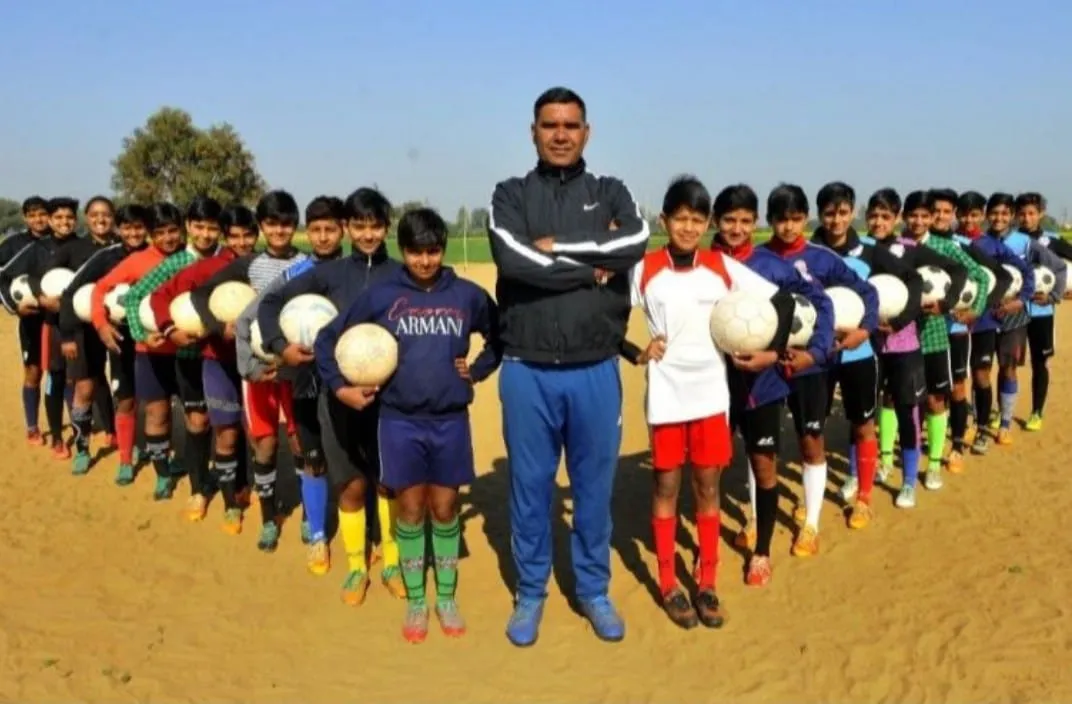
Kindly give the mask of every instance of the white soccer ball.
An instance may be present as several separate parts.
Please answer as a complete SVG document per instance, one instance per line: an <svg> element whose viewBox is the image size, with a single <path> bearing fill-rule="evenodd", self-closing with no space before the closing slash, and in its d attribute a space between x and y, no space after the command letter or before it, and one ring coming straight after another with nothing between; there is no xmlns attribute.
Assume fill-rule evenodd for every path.
<svg viewBox="0 0 1072 704"><path fill-rule="evenodd" d="M264 349L263 344L263 340L258 321L254 320L251 325L250 330L250 344L252 353L261 360L268 363L277 363L279 360L277 356Z"/></svg>
<svg viewBox="0 0 1072 704"><path fill-rule="evenodd" d="M778 317L776 309L769 299L746 291L737 291L729 293L715 303L712 309L709 321L710 333L715 344L722 351L729 354L750 354L768 349L773 341L778 329Z"/></svg>
<svg viewBox="0 0 1072 704"><path fill-rule="evenodd" d="M986 295L989 296L993 291L996 285L997 281L995 274L987 267L981 267L981 269L987 279L987 288Z"/></svg>
<svg viewBox="0 0 1072 704"><path fill-rule="evenodd" d="M794 347L805 347L812 336L817 318L817 312L813 305L804 297L798 294L792 294L795 305L788 341L788 345Z"/></svg>
<svg viewBox="0 0 1072 704"><path fill-rule="evenodd" d="M118 324L123 322L126 317L126 313L122 298L129 291L130 287L127 283L118 284L104 296L103 301L111 322Z"/></svg>
<svg viewBox="0 0 1072 704"><path fill-rule="evenodd" d="M908 304L909 291L901 280L892 274L878 274L869 278L869 283L876 289L879 301L878 317L881 322L886 322L902 313Z"/></svg>
<svg viewBox="0 0 1072 704"><path fill-rule="evenodd" d="M967 279L963 288L959 294L956 302L954 306L954 310L961 311L965 311L969 310L974 306L978 296L979 291L978 286L975 281L969 278Z"/></svg>
<svg viewBox="0 0 1072 704"><path fill-rule="evenodd" d="M825 293L831 299L834 315L834 327L836 331L843 332L858 329L866 312L864 301L852 289L842 286L835 286L826 289Z"/></svg>
<svg viewBox="0 0 1072 704"><path fill-rule="evenodd" d="M348 329L340 337L336 345L335 352L336 361L342 374L350 384L358 386L379 386L386 382L395 371L398 360L398 342L384 327L370 323L362 323Z"/></svg>
<svg viewBox="0 0 1072 704"><path fill-rule="evenodd" d="M222 323L233 323L257 296L256 292L253 287L245 283L237 281L230 281L217 286L210 295L208 306L211 312Z"/></svg>
<svg viewBox="0 0 1072 704"><path fill-rule="evenodd" d="M916 270L922 278L922 303L925 305L944 301L948 294L952 284L951 277L943 270L931 265L920 267Z"/></svg>
<svg viewBox="0 0 1072 704"><path fill-rule="evenodd" d="M15 278L10 287L10 294L17 306L25 302L33 305L37 305L37 301L29 284L29 279L28 275L24 274Z"/></svg>
<svg viewBox="0 0 1072 704"><path fill-rule="evenodd" d="M279 321L282 332L288 343L312 347L319 331L338 315L337 309L326 297L316 294L303 294L293 298L285 304L281 312Z"/></svg>
<svg viewBox="0 0 1072 704"><path fill-rule="evenodd" d="M92 295L95 285L91 282L80 287L75 293L72 298L72 304L74 312L79 319L84 322L90 322L91 318L91 309Z"/></svg>
<svg viewBox="0 0 1072 704"><path fill-rule="evenodd" d="M1037 265L1034 269L1035 292L1039 294L1048 295L1053 291L1056 283L1056 277L1053 271L1044 265Z"/></svg>
<svg viewBox="0 0 1072 704"><path fill-rule="evenodd" d="M192 303L191 292L184 292L175 297L169 305L169 314L176 328L181 331L201 338L207 332L201 319Z"/></svg>
<svg viewBox="0 0 1072 704"><path fill-rule="evenodd" d="M142 326L147 332L159 332L155 317L150 306L150 298L146 296L139 305L138 312L138 316Z"/></svg>
<svg viewBox="0 0 1072 704"><path fill-rule="evenodd" d="M1003 268L1011 274L1012 278L1012 282L1006 291L1004 297L1006 301L1016 298L1019 294L1023 286L1023 276L1018 268L1010 264L1002 264Z"/></svg>
<svg viewBox="0 0 1072 704"><path fill-rule="evenodd" d="M58 267L47 272L41 277L40 286L42 295L49 298L59 298L74 279L75 273L71 270L66 268Z"/></svg>

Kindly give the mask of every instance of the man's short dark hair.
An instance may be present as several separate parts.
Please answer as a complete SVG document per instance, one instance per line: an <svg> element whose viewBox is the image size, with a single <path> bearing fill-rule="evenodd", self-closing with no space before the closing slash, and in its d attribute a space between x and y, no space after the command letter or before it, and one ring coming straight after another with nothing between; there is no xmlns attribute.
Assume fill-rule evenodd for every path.
<svg viewBox="0 0 1072 704"><path fill-rule="evenodd" d="M556 86L544 91L536 100L534 104L534 120L538 120L540 111L545 105L554 104L575 104L580 108L582 115L582 119L587 120L586 104L583 99L574 91L566 87Z"/></svg>

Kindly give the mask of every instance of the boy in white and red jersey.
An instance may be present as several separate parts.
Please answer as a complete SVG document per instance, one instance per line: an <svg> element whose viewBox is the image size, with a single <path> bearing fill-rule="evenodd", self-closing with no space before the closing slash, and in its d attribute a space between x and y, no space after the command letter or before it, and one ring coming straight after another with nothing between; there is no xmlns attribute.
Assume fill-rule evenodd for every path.
<svg viewBox="0 0 1072 704"><path fill-rule="evenodd" d="M771 349L783 350L788 334L794 306L792 297L742 264L716 250L700 249L701 240L710 227L711 197L701 182L689 176L674 181L665 194L661 219L669 235L668 247L648 253L631 272L632 303L644 310L652 340L636 362L646 364L648 381L646 413L651 430L652 461L654 470L653 527L663 605L672 622L687 629L701 622L708 627L721 627L723 619L715 589L720 527L719 488L721 473L731 460L732 442L729 422L730 398L725 357L713 344L708 325L712 307L730 291L746 290L771 299L779 313L780 326ZM675 579L677 504L684 462L691 462L699 547L696 575L698 589L693 606ZM761 354L730 357L731 364L755 373L778 362L779 354Z"/></svg>

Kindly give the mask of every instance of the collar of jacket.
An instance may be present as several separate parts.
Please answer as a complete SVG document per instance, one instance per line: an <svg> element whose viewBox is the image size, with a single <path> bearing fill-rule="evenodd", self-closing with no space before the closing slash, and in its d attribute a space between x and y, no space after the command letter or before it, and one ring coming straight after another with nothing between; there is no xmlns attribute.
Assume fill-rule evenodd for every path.
<svg viewBox="0 0 1072 704"><path fill-rule="evenodd" d="M829 231L824 227L820 227L813 233L812 240L834 251L843 256L847 253L857 248L860 244L859 238L855 230L850 227L847 232L844 239L840 244L836 245L831 242L831 237Z"/></svg>
<svg viewBox="0 0 1072 704"><path fill-rule="evenodd" d="M358 249L354 249L351 254L351 258L356 262L367 265L377 265L387 260L388 258L386 243L381 243L377 250L370 255L363 253Z"/></svg>
<svg viewBox="0 0 1072 704"><path fill-rule="evenodd" d="M537 164L535 171L542 177L549 179L557 180L564 183L570 181L583 174L586 169L586 163L583 158L575 163L566 167L555 166L541 160Z"/></svg>

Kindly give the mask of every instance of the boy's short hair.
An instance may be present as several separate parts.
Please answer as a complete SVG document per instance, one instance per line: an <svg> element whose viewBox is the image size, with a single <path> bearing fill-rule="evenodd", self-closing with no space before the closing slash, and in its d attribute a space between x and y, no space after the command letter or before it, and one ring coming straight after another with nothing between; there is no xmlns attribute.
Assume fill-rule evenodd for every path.
<svg viewBox="0 0 1072 704"><path fill-rule="evenodd" d="M662 214L666 216L672 215L680 209L684 208L701 213L710 218L711 208L711 199L709 191L699 179L691 175L682 175L675 178L670 184L664 196L662 207Z"/></svg>
<svg viewBox="0 0 1072 704"><path fill-rule="evenodd" d="M234 204L224 210L221 215L220 224L225 236L232 227L240 227L250 231L255 235L259 235L259 229L255 215L251 209L245 206L238 204Z"/></svg>
<svg viewBox="0 0 1072 704"><path fill-rule="evenodd" d="M169 202L158 202L149 207L149 221L147 225L150 230L154 230L173 225L181 228L183 224L183 216L178 207Z"/></svg>
<svg viewBox="0 0 1072 704"><path fill-rule="evenodd" d="M102 203L106 205L111 212L115 213L115 207L112 200L102 195L95 195L87 201L84 207L84 213L87 215L92 206L98 203Z"/></svg>
<svg viewBox="0 0 1072 704"><path fill-rule="evenodd" d="M117 226L139 223L148 228L150 221L150 215L148 210L145 206L138 204L127 204L118 208L115 215L115 221Z"/></svg>
<svg viewBox="0 0 1072 704"><path fill-rule="evenodd" d="M298 226L300 215L298 204L292 195L284 190L273 190L264 195L257 204L255 212L257 222L262 223L268 220L273 220L285 225Z"/></svg>
<svg viewBox="0 0 1072 704"><path fill-rule="evenodd" d="M767 221L772 222L786 219L791 215L798 214L806 216L809 214L809 203L805 192L799 185L783 183L774 188L770 193L767 200Z"/></svg>
<svg viewBox="0 0 1072 704"><path fill-rule="evenodd" d="M21 211L24 216L35 210L47 210L47 201L42 197L38 195L34 195L25 199L22 204Z"/></svg>
<svg viewBox="0 0 1072 704"><path fill-rule="evenodd" d="M46 211L50 216L61 210L71 210L73 214L78 214L79 201L74 198L63 196L65 197L56 197L49 199L46 205Z"/></svg>
<svg viewBox="0 0 1072 704"><path fill-rule="evenodd" d="M884 209L892 212L895 216L900 214L902 209L902 201L898 192L893 187L886 187L875 191L870 197L867 204L867 212L870 213L876 210Z"/></svg>
<svg viewBox="0 0 1072 704"><path fill-rule="evenodd" d="M582 114L582 119L587 120L587 114L586 105L583 99L574 91L568 88L560 86L556 86L548 89L538 96L534 104L533 112L534 116L534 120L538 120L540 111L545 105L554 104L574 104L578 106Z"/></svg>
<svg viewBox="0 0 1072 704"><path fill-rule="evenodd" d="M952 207L956 208L958 203L958 195L955 190L948 188L932 188L929 192L932 204L936 206L940 202L944 202L949 203Z"/></svg>
<svg viewBox="0 0 1072 704"><path fill-rule="evenodd" d="M1000 206L1006 206L1011 209L1014 209L1015 205L1015 199L1011 194L1002 192L994 192L989 198L986 203L986 212L988 213Z"/></svg>
<svg viewBox="0 0 1072 704"><path fill-rule="evenodd" d="M212 198L205 196L198 196L191 201L187 207L185 215L185 221L207 221L214 222L221 226L223 225L222 217L223 209L219 202Z"/></svg>
<svg viewBox="0 0 1072 704"><path fill-rule="evenodd" d="M836 181L825 184L818 192L816 198L817 207L820 213L830 206L838 206L846 202L851 208L855 209L856 199L856 194L854 189L845 182Z"/></svg>
<svg viewBox="0 0 1072 704"><path fill-rule="evenodd" d="M935 202L929 191L916 190L909 193L905 198L903 207L903 211L906 215L918 209L924 209L933 213Z"/></svg>
<svg viewBox="0 0 1072 704"><path fill-rule="evenodd" d="M985 210L987 206L987 200L985 196L977 191L967 191L960 195L957 201L957 212L962 214L970 212L974 210Z"/></svg>
<svg viewBox="0 0 1072 704"><path fill-rule="evenodd" d="M1018 195L1015 200L1015 209L1018 211L1026 207L1033 206L1043 212L1046 207L1046 201L1042 194L1037 192L1025 192Z"/></svg>
<svg viewBox="0 0 1072 704"><path fill-rule="evenodd" d="M346 219L346 209L342 200L333 196L326 196L322 195L311 200L306 207L305 212L305 219L306 227L316 220L327 220L342 221Z"/></svg>
<svg viewBox="0 0 1072 704"><path fill-rule="evenodd" d="M398 245L403 250L425 250L434 248L445 249L448 236L448 227L445 221L434 209L425 207L409 211L399 219L398 230Z"/></svg>
<svg viewBox="0 0 1072 704"><path fill-rule="evenodd" d="M714 217L719 218L731 212L738 210L745 210L751 212L757 219L759 203L757 194L751 187L745 184L735 184L722 189L714 199L713 208Z"/></svg>
<svg viewBox="0 0 1072 704"><path fill-rule="evenodd" d="M363 187L357 189L346 198L344 205L346 218L351 220L372 221L385 227L390 226L392 206L390 202L381 192L373 188Z"/></svg>

